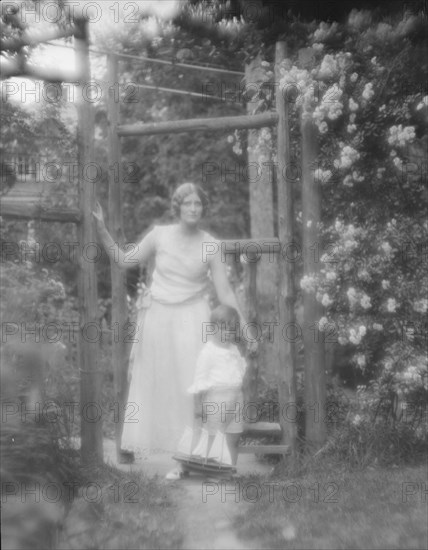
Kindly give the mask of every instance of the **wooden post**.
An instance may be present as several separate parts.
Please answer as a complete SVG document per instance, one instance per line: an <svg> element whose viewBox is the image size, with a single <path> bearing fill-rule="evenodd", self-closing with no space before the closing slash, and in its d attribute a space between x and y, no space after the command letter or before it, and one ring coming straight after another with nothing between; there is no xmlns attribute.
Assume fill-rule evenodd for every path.
<svg viewBox="0 0 428 550"><path fill-rule="evenodd" d="M282 88L278 86L276 97L276 107L278 116L277 143L278 169L277 173L278 195L278 222L279 238L283 249L279 255L280 288L279 297L279 329L276 340L279 347L279 361L278 384L280 412L280 422L282 430L282 442L290 446L291 457L293 462L296 456L297 433L296 418L296 344L292 342L295 324L295 300L294 267L293 258L287 258L283 251L294 242L294 210L292 182L286 176L290 158L290 144L288 110L289 106ZM279 70L281 62L286 59L287 51L286 42L276 42L275 63L276 80L279 84L281 76ZM286 328L290 328L289 334Z"/></svg>
<svg viewBox="0 0 428 550"><path fill-rule="evenodd" d="M305 438L307 443L315 449L323 445L326 440L325 405L326 395L324 341L324 333L319 331L319 321L323 313L322 305L317 301L314 293L303 292L304 319L303 328L305 374L304 382L305 386ZM319 256L320 244L319 225L321 218L321 207L320 186L314 175L318 153L317 129L312 119L311 113L301 113L302 164L302 192L303 250L304 276L316 276L319 272L320 267Z"/></svg>
<svg viewBox="0 0 428 550"><path fill-rule="evenodd" d="M108 152L109 174L109 227L112 236L119 247L123 248L125 241L123 226L122 205L122 177L121 144L117 132L120 113L120 104L113 92L115 84L119 81L118 66L118 58L114 55L109 55L107 60L108 80L109 91L107 108L108 118ZM119 411L115 426L116 449L118 461L120 457L120 446L123 424L124 403L127 381L127 360L128 350L124 340L125 335L124 330L128 317L126 282L126 274L115 262L111 260L112 309L111 314L112 326L119 327L118 332L119 337L117 342L112 341L112 357L114 373L114 390L115 410Z"/></svg>
<svg viewBox="0 0 428 550"><path fill-rule="evenodd" d="M248 151L247 157L248 169L248 180L250 204L251 237L255 238L265 235L275 235L273 194L274 176L272 160L272 143L261 139L262 133L270 130L265 129L251 129L247 131ZM278 312L277 300L275 299L278 287L278 264L275 255L268 258L263 256L257 264L257 276L258 312L261 319L271 320L277 318ZM259 349L258 357L252 360L257 368L263 365L265 374L270 377L275 373L274 368L278 361L277 350L274 344L268 340L264 340ZM251 90L255 83L260 84L261 59L260 54L245 66L245 78L247 90ZM247 114L253 117L258 101L249 97L247 101ZM245 269L245 275L251 277L251 269ZM251 282L246 282L249 287ZM250 316L250 310L246 314ZM253 299L250 294L249 299Z"/></svg>
<svg viewBox="0 0 428 550"><path fill-rule="evenodd" d="M261 130L251 129L248 132L248 172L257 175L249 178L250 203L251 237L255 238L265 235L274 236L273 203L273 172L270 168L272 164L271 151L269 144L259 142ZM262 279L259 283L259 291L271 299L277 288L277 282L274 269L270 263L257 266ZM261 59L258 57L245 67L245 79L248 89L257 81L257 73L260 68ZM247 104L247 112L249 116L254 116L256 104L250 99ZM254 169L250 170L251 165Z"/></svg>
<svg viewBox="0 0 428 550"><path fill-rule="evenodd" d="M79 354L81 374L81 400L80 404L81 418L81 446L82 460L85 465L103 462L102 419L100 398L101 374L98 363L98 350L100 334L97 311L97 283L94 256L97 256L97 249L90 245L97 242L92 212L94 208L94 183L89 180L86 174L90 169L90 164L94 159L93 147L94 133L94 112L91 104L83 99L83 94L78 110L79 207L82 214L82 222L78 228L79 254L79 307L80 313ZM82 73L81 87L90 81L87 20L78 20L79 33L76 37L76 59Z"/></svg>
<svg viewBox="0 0 428 550"><path fill-rule="evenodd" d="M253 254L247 253L247 257L249 262L244 268L248 272L246 278L249 282L246 286L247 318L250 325L244 332L245 336L249 339L257 337L258 330L252 330L252 326L259 327L258 311L257 288L257 282L258 260L257 254ZM259 365L258 357L250 357L247 359L248 369L246 377L245 399L246 403L255 404L257 397L257 385ZM253 422L257 421L257 407L251 406L247 408L247 421Z"/></svg>

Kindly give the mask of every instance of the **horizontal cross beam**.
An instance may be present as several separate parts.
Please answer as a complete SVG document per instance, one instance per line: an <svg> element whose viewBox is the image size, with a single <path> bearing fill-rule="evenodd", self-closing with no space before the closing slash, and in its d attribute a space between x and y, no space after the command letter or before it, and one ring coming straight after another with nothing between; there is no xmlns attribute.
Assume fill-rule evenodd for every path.
<svg viewBox="0 0 428 550"><path fill-rule="evenodd" d="M149 123L137 123L117 126L117 132L119 136L131 136L144 135L167 134L200 131L228 131L238 129L246 129L266 127L276 125L278 120L278 114L271 112L250 116L246 115L201 119L194 119Z"/></svg>
<svg viewBox="0 0 428 550"><path fill-rule="evenodd" d="M60 67L41 67L34 65L28 64L25 62L21 63L19 58L7 59L4 57L0 57L0 78L5 79L13 77L25 77L30 79L41 80L54 83L67 82L78 83L80 76L80 71L63 69Z"/></svg>
<svg viewBox="0 0 428 550"><path fill-rule="evenodd" d="M51 207L39 202L31 204L28 201L16 200L6 197L2 197L0 205L0 217L13 218L32 220L32 219L50 222L73 223L79 224L81 221L81 213L78 209L70 208L65 209L56 207Z"/></svg>
<svg viewBox="0 0 428 550"><path fill-rule="evenodd" d="M269 237L261 238L230 240L221 240L220 243L222 254L229 255L239 255L244 254L250 259L253 257L258 258L260 254L278 254L281 249L279 238Z"/></svg>
<svg viewBox="0 0 428 550"><path fill-rule="evenodd" d="M21 37L4 38L0 40L0 49L9 51L18 52L25 46L36 46L50 41L75 35L77 32L76 26L72 26L67 29L59 29L55 28L49 29L33 29L24 31Z"/></svg>

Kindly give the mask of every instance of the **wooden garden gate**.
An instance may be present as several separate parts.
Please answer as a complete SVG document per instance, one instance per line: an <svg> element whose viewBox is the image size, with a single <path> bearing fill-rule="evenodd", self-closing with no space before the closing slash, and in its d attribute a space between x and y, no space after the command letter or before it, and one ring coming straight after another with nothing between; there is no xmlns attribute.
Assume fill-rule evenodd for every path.
<svg viewBox="0 0 428 550"><path fill-rule="evenodd" d="M287 176L287 168L290 164L289 105L287 95L278 87L276 98L276 111L263 114L149 123L119 124L119 105L113 94L114 84L118 82L118 55L108 54L108 77L110 94L108 100L108 165L121 166L121 137L201 131L219 131L268 127L276 127L278 150L277 166L279 239L271 238L224 241L231 247L248 247L249 243L257 244L257 254L277 254L280 274L279 301L279 328L296 327L294 275L295 261L283 253L289 245L298 246L294 229L293 181ZM79 179L79 209L56 209L32 206L30 209L3 198L0 215L4 217L47 221L70 222L77 224L79 235L79 308L80 312L79 355L81 378L80 409L87 408L100 402L102 373L98 363L98 345L82 337L82 333L89 325L97 322L98 316L95 263L84 260L85 245L96 241L95 227L92 213L95 202L94 186L81 175ZM311 166L316 156L316 131L311 120L302 118L303 215L304 273L315 273L319 267L308 251L318 240L319 196ZM322 412L325 400L323 354L319 342L308 336L311 332L308 325L318 322L321 313L314 296L306 296L304 337L305 353L306 405L314 403ZM113 345L115 397L119 405L118 410L124 412L126 355L123 331L127 321L125 274L111 261L112 291L112 325L120 328L118 342ZM278 383L280 412L289 408L296 409L296 345L292 338L277 337L276 342L279 358ZM80 167L94 163L93 141L94 131L94 115L92 105L85 100L78 108L78 146ZM122 215L122 176L119 168L119 178L109 169L109 225L114 240L122 247L125 243ZM87 463L103 461L102 422L90 422L82 414L81 433L82 460ZM89 47L86 19L78 19L72 32L58 33L54 38L74 34L82 79L80 85L90 82ZM280 414L281 446L259 446L256 452L296 453L297 433L296 422L286 414ZM314 442L322 443L325 437L325 425L319 418L306 414L306 435ZM249 263L250 274L250 322L257 320L256 283L257 263ZM280 81L279 66L287 56L285 41L276 44L276 82ZM120 451L120 440L123 417L116 425L116 449ZM5 77L27 74L21 65L17 71L11 70ZM43 79L47 76L32 69L31 77ZM26 45L24 40L15 51Z"/></svg>
<svg viewBox="0 0 428 550"><path fill-rule="evenodd" d="M270 127L277 127L278 158L277 165L279 239L272 238L223 241L235 255L237 246L246 251L251 244L257 244L257 255L277 253L279 260L280 277L279 298L279 328L296 327L294 275L295 260L284 253L289 245L299 247L294 229L293 183L286 170L290 165L289 102L287 91L278 88L276 96L276 112L251 115L145 123L119 124L119 102L115 100L113 89L119 78L119 57L111 53L108 57L108 84L110 92L108 110L109 131L108 138L109 166L121 166L121 137L156 135L201 131L221 131ZM278 386L281 435L281 445L240 446L240 452L274 453L295 455L297 442L296 365L296 346L294 337L276 337L279 359ZM321 319L321 311L314 296L305 296L305 309L307 313L303 332L305 351L306 404L313 404L314 416L306 415L306 431L311 442L321 444L325 438L325 424L320 421L320 411L324 410L325 394L323 381L324 371L322 342L316 341L310 328ZM304 272L315 274L319 267L308 252L318 239L318 224L320 216L320 202L313 172L313 164L316 158L316 128L311 120L302 118L302 134L303 198ZM113 238L121 247L125 244L122 215L122 178L109 170L109 222ZM112 324L124 328L127 318L125 275L116 264L111 262L112 292ZM123 414L125 403L125 378L126 366L124 359L127 355L123 337L114 345L113 358L115 377L115 397ZM251 261L249 265L250 272L249 307L249 322L257 322L257 304L256 295L257 261ZM278 42L276 46L276 83L280 81L280 64L287 58L286 42ZM119 454L122 422L116 424L116 447ZM250 364L250 386L257 374ZM286 414L289 407L291 418Z"/></svg>

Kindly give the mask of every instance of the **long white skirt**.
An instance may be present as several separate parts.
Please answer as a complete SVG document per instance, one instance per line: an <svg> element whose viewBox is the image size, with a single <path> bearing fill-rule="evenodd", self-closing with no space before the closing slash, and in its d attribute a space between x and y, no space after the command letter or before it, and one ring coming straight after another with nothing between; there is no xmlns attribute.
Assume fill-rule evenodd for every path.
<svg viewBox="0 0 428 550"><path fill-rule="evenodd" d="M121 448L143 454L150 451L159 450L174 452L186 426L193 424L193 396L187 392L187 388L192 384L198 355L203 345L203 323L209 321L209 308L205 298L187 304L167 305L153 301L148 309L139 310L137 341L133 345L130 357L131 380L128 401L126 406Z"/></svg>

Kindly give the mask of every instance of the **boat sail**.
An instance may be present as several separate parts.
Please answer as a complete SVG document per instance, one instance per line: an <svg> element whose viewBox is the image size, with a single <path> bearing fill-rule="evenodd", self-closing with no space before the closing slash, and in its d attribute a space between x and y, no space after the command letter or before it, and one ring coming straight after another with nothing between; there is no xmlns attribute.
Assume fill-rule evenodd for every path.
<svg viewBox="0 0 428 550"><path fill-rule="evenodd" d="M208 453L209 435L207 431L201 428L200 432L200 436L198 441L196 447L194 447L190 454L193 456L198 456L202 458L207 459L208 457Z"/></svg>
<svg viewBox="0 0 428 550"><path fill-rule="evenodd" d="M218 431L217 432L214 441L209 451L208 455L208 459L214 460L222 464L232 465L232 460L224 434Z"/></svg>
<svg viewBox="0 0 428 550"><path fill-rule="evenodd" d="M183 466L201 471L234 471L235 469L232 465L232 461L225 436L222 432L218 431L215 437L210 449L208 449L209 437L208 431L202 428L195 430L186 425L184 433L178 444L177 453L173 458L183 464Z"/></svg>
<svg viewBox="0 0 428 550"><path fill-rule="evenodd" d="M186 426L185 429L184 433L179 442L177 448L177 452L184 455L189 455L191 454L193 438L194 438L194 431L188 426Z"/></svg>

